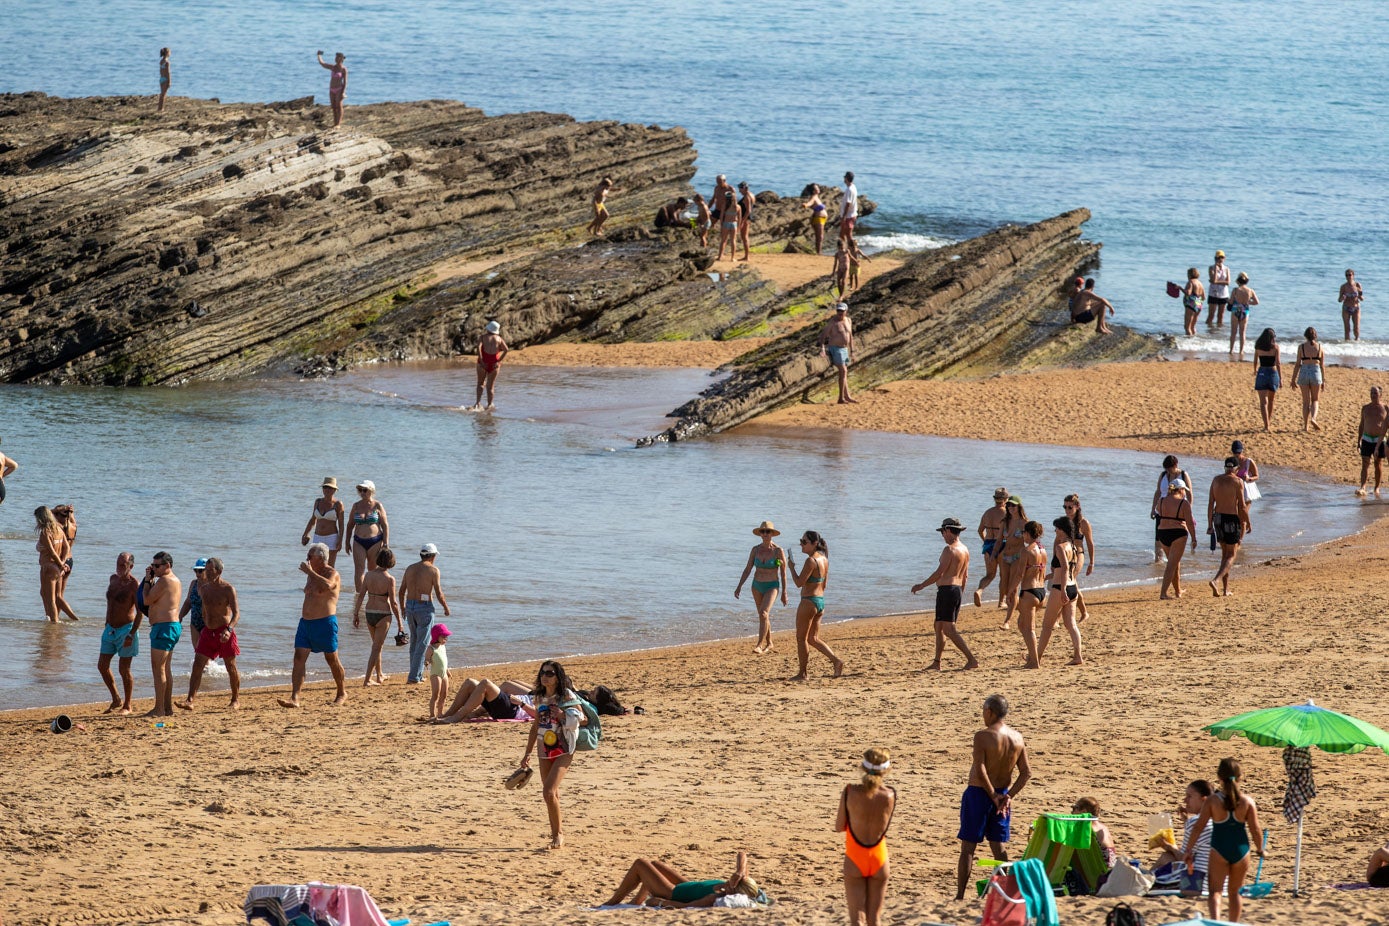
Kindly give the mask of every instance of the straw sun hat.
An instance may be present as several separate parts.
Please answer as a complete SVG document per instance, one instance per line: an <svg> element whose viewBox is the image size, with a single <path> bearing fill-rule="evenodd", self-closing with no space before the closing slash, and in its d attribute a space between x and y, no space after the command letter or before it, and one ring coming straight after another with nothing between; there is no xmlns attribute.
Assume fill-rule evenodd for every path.
<svg viewBox="0 0 1389 926"><path fill-rule="evenodd" d="M758 527L754 529L753 533L760 536L763 531L768 531L773 536L778 536L781 532L776 530L772 522L768 521L763 521Z"/></svg>

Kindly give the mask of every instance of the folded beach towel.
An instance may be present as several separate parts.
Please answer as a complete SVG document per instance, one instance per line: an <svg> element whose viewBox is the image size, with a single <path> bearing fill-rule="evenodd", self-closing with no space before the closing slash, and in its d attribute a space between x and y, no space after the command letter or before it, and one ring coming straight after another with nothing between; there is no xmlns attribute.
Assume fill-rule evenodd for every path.
<svg viewBox="0 0 1389 926"><path fill-rule="evenodd" d="M309 904L315 916L327 915L342 926L389 926L388 922L368 893L363 888L352 885L330 885L311 881L307 886L309 890Z"/></svg>

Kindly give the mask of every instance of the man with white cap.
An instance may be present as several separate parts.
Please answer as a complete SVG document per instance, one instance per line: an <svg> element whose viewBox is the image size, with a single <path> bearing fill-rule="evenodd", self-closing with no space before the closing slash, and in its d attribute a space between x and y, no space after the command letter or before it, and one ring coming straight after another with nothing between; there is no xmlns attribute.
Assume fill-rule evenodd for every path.
<svg viewBox="0 0 1389 926"><path fill-rule="evenodd" d="M434 614L433 598L437 597L446 617L450 615L450 610L440 587L441 575L434 563L439 551L434 543L425 543L420 550L420 561L406 568L400 583L399 603L409 622L410 658L407 684L421 683L424 667L424 661Z"/></svg>
<svg viewBox="0 0 1389 926"><path fill-rule="evenodd" d="M847 303L841 302L836 305L834 317L827 320L820 333L818 341L822 357L828 355L832 366L837 372L839 391L838 404L857 403L850 395L847 379L847 374L853 343L852 324L848 316L848 308Z"/></svg>
<svg viewBox="0 0 1389 926"><path fill-rule="evenodd" d="M944 641L948 637L967 659L964 669L976 669L978 663L956 627L965 587L968 581L969 551L959 540L965 528L958 519L948 516L937 530L945 543L937 568L932 574L911 589L913 595L933 584L937 586L934 629L935 633L934 659L928 668L939 671L944 648Z"/></svg>
<svg viewBox="0 0 1389 926"><path fill-rule="evenodd" d="M477 360L477 393L473 410L483 409L482 400L485 387L487 401L486 410L494 410L494 387L501 362L509 351L507 344L499 334L500 324L495 319L487 323L484 334L479 341Z"/></svg>

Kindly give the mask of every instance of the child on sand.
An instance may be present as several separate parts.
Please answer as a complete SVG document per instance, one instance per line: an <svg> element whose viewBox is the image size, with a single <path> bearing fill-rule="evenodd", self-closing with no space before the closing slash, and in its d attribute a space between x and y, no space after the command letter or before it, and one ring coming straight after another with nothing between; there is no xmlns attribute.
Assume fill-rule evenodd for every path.
<svg viewBox="0 0 1389 926"><path fill-rule="evenodd" d="M443 716L447 712L449 683L447 655L445 647L447 638L452 634L444 623L436 623L431 626L431 643L426 654L429 667L430 684L431 688L430 719L436 719Z"/></svg>
<svg viewBox="0 0 1389 926"><path fill-rule="evenodd" d="M859 281L860 261L872 262L870 258L860 249L856 241L850 240L848 244L848 286L850 290L857 291L860 285Z"/></svg>

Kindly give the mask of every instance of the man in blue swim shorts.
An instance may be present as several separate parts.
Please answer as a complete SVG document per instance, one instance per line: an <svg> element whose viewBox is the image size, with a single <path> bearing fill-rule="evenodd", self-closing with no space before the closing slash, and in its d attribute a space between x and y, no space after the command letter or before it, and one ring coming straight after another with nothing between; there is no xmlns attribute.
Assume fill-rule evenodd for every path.
<svg viewBox="0 0 1389 926"><path fill-rule="evenodd" d="M846 303L840 301L835 308L835 315L824 324L819 336L820 355L828 357L837 374L839 391L838 404L857 403L850 395L847 379L847 374L853 342L852 324L847 313L848 307Z"/></svg>
<svg viewBox="0 0 1389 926"><path fill-rule="evenodd" d="M147 716L164 717L173 716L171 662L172 652L181 637L182 626L178 617L181 595L181 583L174 574L172 555L160 550L154 557L138 590L150 620L149 645L155 692L154 708Z"/></svg>
<svg viewBox="0 0 1389 926"><path fill-rule="evenodd" d="M957 900L964 899L974 861L974 855L980 841L988 840L995 859L1007 861L1007 854L1003 844L1009 839L1011 801L1030 781L1031 773L1023 736L1003 723L1010 706L1002 694L993 694L984 700L982 711L985 728L974 735L972 759L967 788L961 800L959 838L962 844L957 873Z"/></svg>
<svg viewBox="0 0 1389 926"><path fill-rule="evenodd" d="M106 593L107 605L106 623L101 638L98 670L111 695L111 701L105 713L118 712L129 715L132 711L133 679L131 667L133 659L139 653L138 632L142 616L136 608L136 599L139 582L133 575L134 555L123 551L118 557L115 574L111 576ZM110 668L112 659L117 657L124 693L123 701L117 694L114 677Z"/></svg>
<svg viewBox="0 0 1389 926"><path fill-rule="evenodd" d="M336 610L341 589L341 576L328 562L329 550L325 543L313 543L307 550L306 561L300 563L299 568L307 577L300 621L296 632L291 696L276 700L284 708L300 708L299 696L305 677L308 658L311 652L322 653L335 681L337 692L333 704L340 705L345 702L345 674L338 656L338 630Z"/></svg>
<svg viewBox="0 0 1389 926"><path fill-rule="evenodd" d="M985 574L979 583L973 594L974 606L982 607L982 590L992 582L998 570L998 557L995 553L995 548L1003 546L1000 542L1009 491L1004 487L997 487L993 496L994 505L983 514L979 523L978 532L983 541L983 558L985 566ZM1000 586L999 607L1003 607L1005 595L1004 591Z"/></svg>

